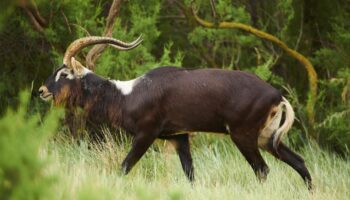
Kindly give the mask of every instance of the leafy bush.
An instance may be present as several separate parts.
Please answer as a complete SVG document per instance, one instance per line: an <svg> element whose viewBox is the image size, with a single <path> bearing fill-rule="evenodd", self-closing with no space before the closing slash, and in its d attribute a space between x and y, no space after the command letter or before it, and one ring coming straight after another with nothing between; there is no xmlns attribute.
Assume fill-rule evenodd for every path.
<svg viewBox="0 0 350 200"><path fill-rule="evenodd" d="M0 119L0 195L0 199L48 199L52 196L50 192L54 178L45 174L46 161L42 159L43 155L40 155L40 148L55 131L57 127L58 117L61 112L54 110L49 113L43 122L38 115L32 116L27 116L27 104L28 106L29 92L21 93L21 103L17 111L9 110L5 116Z"/></svg>

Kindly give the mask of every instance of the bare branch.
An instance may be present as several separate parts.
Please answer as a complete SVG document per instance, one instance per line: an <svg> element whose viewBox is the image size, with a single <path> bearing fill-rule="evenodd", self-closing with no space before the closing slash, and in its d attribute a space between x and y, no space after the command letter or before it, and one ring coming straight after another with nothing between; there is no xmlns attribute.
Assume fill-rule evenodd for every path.
<svg viewBox="0 0 350 200"><path fill-rule="evenodd" d="M18 6L24 9L24 10L29 17L34 27L38 32L42 33L45 27L47 27L48 23L47 22L41 15L34 1L35 0L18 0L17 3Z"/></svg>
<svg viewBox="0 0 350 200"><path fill-rule="evenodd" d="M30 6L29 4L28 8L35 18L38 23L43 27L47 27L47 22L41 15L34 1L32 0Z"/></svg>
<svg viewBox="0 0 350 200"><path fill-rule="evenodd" d="M110 37L112 36L115 22L116 21L116 17L118 16L122 0L113 0L113 2L110 8L109 13L106 20L106 26L104 31L103 36ZM94 70L95 68L95 64L97 60L101 55L107 46L106 44L100 44L102 45L97 45L92 48L88 53L86 57L86 66L90 69Z"/></svg>
<svg viewBox="0 0 350 200"><path fill-rule="evenodd" d="M217 19L217 15L215 7L215 3L214 0L210 0L210 3L212 12L214 19Z"/></svg>
<svg viewBox="0 0 350 200"><path fill-rule="evenodd" d="M73 25L71 26L75 26L75 27L80 29L84 31L85 32L87 36L91 36L91 35L88 31L88 30L81 26L81 25L73 23L69 23L68 26Z"/></svg>
<svg viewBox="0 0 350 200"><path fill-rule="evenodd" d="M24 7L23 8L24 10L28 16L35 30L41 33L45 32L44 31L44 29L40 23L38 22L33 14L28 8Z"/></svg>
<svg viewBox="0 0 350 200"><path fill-rule="evenodd" d="M304 23L304 12L301 12L300 28L299 30L300 30L297 41L295 45L294 50L295 50L297 51L299 47L299 45L303 35ZM304 8L302 5L302 10L304 10Z"/></svg>
<svg viewBox="0 0 350 200"><path fill-rule="evenodd" d="M62 10L61 9L61 13L64 18L66 24L70 34L72 33L72 32L68 19Z"/></svg>

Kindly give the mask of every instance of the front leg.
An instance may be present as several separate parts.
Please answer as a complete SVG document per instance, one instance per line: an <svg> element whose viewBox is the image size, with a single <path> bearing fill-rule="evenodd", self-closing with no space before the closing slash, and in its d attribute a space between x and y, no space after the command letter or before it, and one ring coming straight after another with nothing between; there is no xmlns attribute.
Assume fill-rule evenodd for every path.
<svg viewBox="0 0 350 200"><path fill-rule="evenodd" d="M140 132L136 134L133 140L132 147L130 151L122 163L122 170L125 175L129 173L132 168L139 160L144 154L154 141L157 137L156 133Z"/></svg>
<svg viewBox="0 0 350 200"><path fill-rule="evenodd" d="M78 140L82 138L83 133L85 129L85 123L86 121L85 116L82 111L73 109L75 110L67 110L65 114L65 124L67 124L71 135L72 135L74 139Z"/></svg>

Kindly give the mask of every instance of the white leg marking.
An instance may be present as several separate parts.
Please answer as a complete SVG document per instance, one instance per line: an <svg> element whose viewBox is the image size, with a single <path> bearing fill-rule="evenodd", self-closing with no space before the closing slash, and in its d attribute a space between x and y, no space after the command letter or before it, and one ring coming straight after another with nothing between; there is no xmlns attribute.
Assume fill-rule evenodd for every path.
<svg viewBox="0 0 350 200"><path fill-rule="evenodd" d="M225 127L228 133L231 133L230 128L228 124L225 124Z"/></svg>

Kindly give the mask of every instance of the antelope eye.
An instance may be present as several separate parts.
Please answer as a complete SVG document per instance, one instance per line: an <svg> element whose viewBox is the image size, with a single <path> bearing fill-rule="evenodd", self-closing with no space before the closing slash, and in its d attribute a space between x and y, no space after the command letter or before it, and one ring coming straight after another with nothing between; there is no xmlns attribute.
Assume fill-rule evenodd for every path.
<svg viewBox="0 0 350 200"><path fill-rule="evenodd" d="M63 78L65 78L69 75L65 73L61 73L60 77Z"/></svg>

